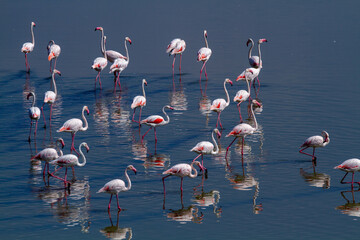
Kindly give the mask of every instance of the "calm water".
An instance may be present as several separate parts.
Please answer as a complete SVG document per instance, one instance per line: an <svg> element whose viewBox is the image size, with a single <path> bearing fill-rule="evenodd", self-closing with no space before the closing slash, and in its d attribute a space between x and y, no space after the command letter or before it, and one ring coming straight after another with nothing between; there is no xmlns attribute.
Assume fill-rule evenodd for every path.
<svg viewBox="0 0 360 240"><path fill-rule="evenodd" d="M335 1L279 1L275 3L268 1L241 2L237 1L185 1L181 3L158 1L59 3L21 1L2 3L0 18L2 23L0 70L1 125L0 130L1 181L0 200L1 239L46 239L50 236L54 239L104 239L108 238L159 239L247 239L292 239L296 238L355 239L358 233L360 210L360 192L340 183L343 173L332 168L348 158L359 157L359 75L357 53L360 36L357 30L359 3L354 1L339 2ZM166 179L167 194L164 200L161 178L164 170L177 163L190 162L196 155L189 151L197 142L211 139L211 132L216 123L216 114L205 110L215 98L224 98L223 81L227 76L233 80L248 66L246 41L249 37L269 39L262 46L263 68L260 74L261 86L258 97L264 105L263 110L257 117L260 127L256 134L246 137L242 167L241 145L237 143L231 146L228 161L230 167L226 167L225 151L232 138L224 137L238 122L237 106L232 102L222 115L221 152L215 156L207 156L203 159L208 170L208 178L184 179L184 191L182 201L179 188L180 178L172 177ZM56 137L63 137L66 144L64 152L69 153L71 134L55 132L68 119L81 116L81 110L84 105L90 106L89 129L76 135L75 145L85 141L90 145L86 166L76 169L76 180L68 193L57 179L50 179L50 187L42 180L42 166L29 162L32 155L55 142ZM50 85L46 46L52 38L62 49L57 65L63 76L57 77L58 97L54 110L52 128L42 129L44 119L40 120L36 141L28 143L29 121L27 110L31 104L25 97L29 90L36 91L38 107ZM108 67L102 73L103 90L94 89L95 70L90 69L93 59L100 56L100 34L93 29L102 25L107 36L107 48L124 52L124 37L129 36L134 43L129 47L130 64L121 77L123 92L113 92L113 79ZM141 79L147 78L147 105L143 110L143 117L160 113L165 103L174 106L177 110L169 112L171 124L157 129L158 142L156 152L153 131L149 132L142 145L138 126L131 122L132 111L130 107L133 97L141 93ZM108 181L115 178L124 178L124 168L131 163L138 169L138 175L130 174L134 189L120 195L120 205L125 209L117 215L116 202L112 204L111 217L107 211L109 195L95 193ZM298 153L299 147L307 137L320 134L323 129L329 131L331 142L327 147L317 150L318 162L314 172L310 158ZM167 45L175 36L185 39L187 48L183 55L181 76L176 74L173 82L171 66L173 60L164 52ZM202 78L202 90L207 83L206 97L202 97L199 82L200 63L196 63L196 51L204 46L203 29L208 30L208 42L213 54L207 65L208 83ZM34 51L28 55L32 73L25 74L24 55L19 51L23 43L30 40L30 21L36 22L35 35L36 43ZM239 89L246 89L244 82L234 82L234 86L228 87L231 100ZM246 116L246 104L242 104L243 116ZM177 74L179 61L177 57L175 69ZM141 135L149 128L142 126ZM46 105L45 110L48 117L49 109Z"/></svg>

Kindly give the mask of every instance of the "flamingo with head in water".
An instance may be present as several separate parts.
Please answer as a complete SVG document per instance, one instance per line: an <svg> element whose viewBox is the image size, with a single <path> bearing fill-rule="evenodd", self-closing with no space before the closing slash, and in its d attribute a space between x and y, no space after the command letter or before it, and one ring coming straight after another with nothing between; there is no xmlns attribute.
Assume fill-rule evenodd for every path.
<svg viewBox="0 0 360 240"><path fill-rule="evenodd" d="M219 123L222 130L223 128L221 122L220 116L222 111L230 104L230 98L226 87L226 83L229 83L232 87L233 83L230 79L226 78L224 82L224 88L227 99L227 100L220 98L214 100L210 108L211 111L217 112L218 116L216 126L217 129L218 125Z"/></svg>
<svg viewBox="0 0 360 240"><path fill-rule="evenodd" d="M43 108L46 103L50 105L50 110L49 123L51 128L51 120L53 104L54 104L57 96L57 89L55 79L55 73L61 76L61 72L55 69L54 68L52 75L52 83L54 87L54 91L49 91L45 92L45 96L43 105L41 108L42 114L43 112L44 122L44 127L46 127L46 122L44 113Z"/></svg>
<svg viewBox="0 0 360 240"><path fill-rule="evenodd" d="M28 62L27 54L33 51L35 45L35 41L33 29L36 25L34 22L31 22L31 26L30 31L31 29L32 42L28 42L24 43L21 49L21 53L22 51L25 55L25 57L26 71L29 72L30 70L30 66Z"/></svg>

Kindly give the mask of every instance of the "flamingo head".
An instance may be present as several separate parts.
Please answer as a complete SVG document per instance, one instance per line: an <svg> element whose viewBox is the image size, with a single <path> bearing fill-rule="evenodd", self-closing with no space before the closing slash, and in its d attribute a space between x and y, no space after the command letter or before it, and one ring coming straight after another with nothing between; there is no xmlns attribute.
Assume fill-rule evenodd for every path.
<svg viewBox="0 0 360 240"><path fill-rule="evenodd" d="M220 139L221 135L220 131L216 128L215 127L214 131Z"/></svg>
<svg viewBox="0 0 360 240"><path fill-rule="evenodd" d="M253 44L253 40L250 38L249 38L246 44L248 47L249 43L251 43Z"/></svg>
<svg viewBox="0 0 360 240"><path fill-rule="evenodd" d="M48 61L51 61L54 57L55 59L55 54L56 53L52 52L48 55Z"/></svg>
<svg viewBox="0 0 360 240"><path fill-rule="evenodd" d="M207 30L204 30L204 35L207 39Z"/></svg>
<svg viewBox="0 0 360 240"><path fill-rule="evenodd" d="M132 44L132 42L130 38L128 37L126 37L125 40L131 44Z"/></svg>
<svg viewBox="0 0 360 240"><path fill-rule="evenodd" d="M95 31L100 30L98 31L103 31L103 28L101 27L97 27L96 26Z"/></svg>
<svg viewBox="0 0 360 240"><path fill-rule="evenodd" d="M87 112L87 115L89 115L89 110L87 106L84 106L83 110Z"/></svg>
<svg viewBox="0 0 360 240"><path fill-rule="evenodd" d="M229 79L228 78L226 79L225 80L226 83L230 83L231 87L233 84L233 82Z"/></svg>
<svg viewBox="0 0 360 240"><path fill-rule="evenodd" d="M126 168L130 170L132 170L136 175L137 171L136 168L132 165L130 165Z"/></svg>
<svg viewBox="0 0 360 240"><path fill-rule="evenodd" d="M253 99L252 102L252 104L254 104L258 106L258 107L262 107L262 104L258 101L255 99Z"/></svg>
<svg viewBox="0 0 360 240"><path fill-rule="evenodd" d="M174 110L174 108L168 105L167 105L164 107L172 110Z"/></svg>
<svg viewBox="0 0 360 240"><path fill-rule="evenodd" d="M63 138L62 140L62 138L58 138L58 140L57 141L61 143L62 147L63 149L65 145Z"/></svg>
<svg viewBox="0 0 360 240"><path fill-rule="evenodd" d="M192 162L199 167L201 170L203 167L200 162L195 160L195 161Z"/></svg>
<svg viewBox="0 0 360 240"><path fill-rule="evenodd" d="M55 69L53 71L54 75L55 73L59 75L60 76L61 76L61 72L59 70Z"/></svg>
<svg viewBox="0 0 360 240"><path fill-rule="evenodd" d="M31 22L31 25L35 27L37 25L33 22Z"/></svg>
<svg viewBox="0 0 360 240"><path fill-rule="evenodd" d="M28 92L27 99L28 101L30 97L30 96L34 96L34 94L35 93L31 92L29 94Z"/></svg>
<svg viewBox="0 0 360 240"><path fill-rule="evenodd" d="M86 149L88 153L90 149L87 143L83 143L83 145Z"/></svg>
<svg viewBox="0 0 360 240"><path fill-rule="evenodd" d="M143 82L147 87L147 82L144 78L143 81Z"/></svg>
<svg viewBox="0 0 360 240"><path fill-rule="evenodd" d="M326 142L330 141L329 138L329 134L324 130L322 131L322 135L324 138L324 142Z"/></svg>
<svg viewBox="0 0 360 240"><path fill-rule="evenodd" d="M258 43L268 42L267 39L263 38L264 39L259 39Z"/></svg>

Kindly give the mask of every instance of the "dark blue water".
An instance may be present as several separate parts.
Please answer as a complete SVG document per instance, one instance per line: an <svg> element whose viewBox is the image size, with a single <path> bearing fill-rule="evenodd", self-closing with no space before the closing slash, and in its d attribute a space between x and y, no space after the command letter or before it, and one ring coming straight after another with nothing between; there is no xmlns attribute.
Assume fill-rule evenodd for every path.
<svg viewBox="0 0 360 240"><path fill-rule="evenodd" d="M0 70L0 115L1 119L0 136L1 175L0 206L1 238L6 239L66 239L132 238L139 239L232 239L240 237L250 239L315 239L355 239L359 225L360 191L340 183L343 173L332 168L348 158L359 157L359 74L357 57L359 33L357 29L359 3L330 1L307 2L301 1L260 1L244 2L232 1L170 2L166 1L106 2L91 1L66 3L21 1L3 3L0 12L2 24ZM236 141L230 149L227 168L224 154L232 139L225 137L239 121L236 105L232 102L221 115L222 123L221 151L218 155L205 157L204 161L208 171L208 178L185 179L182 200L179 188L180 179L172 176L166 179L167 194L164 200L161 172L178 163L189 163L196 155L189 151L198 141L211 140L211 132L216 123L216 114L205 110L213 99L225 97L223 86L224 78L231 78L235 85L228 88L231 100L239 89L246 89L244 82L235 82L235 77L248 67L246 40L250 37L269 39L262 46L263 68L260 74L261 85L258 96L263 104L263 111L256 115L260 129L253 135L246 138L243 158L240 143ZM85 166L76 168L76 179L68 192L61 182L51 177L49 184L42 180L42 166L29 160L35 153L52 144L57 137L64 138L66 145L63 152L70 153L71 134L55 132L67 119L80 117L83 105L89 106L89 130L77 133L75 146L86 140L90 148ZM37 94L37 107L42 104L44 93L50 88L50 75L46 48L48 41L53 39L63 49L56 65L63 75L57 78L58 98L54 108L52 127L44 129L42 117L39 123L36 141L27 142L30 124L27 111L32 103L25 98L30 89ZM113 75L109 74L109 66L101 73L103 89L94 89L95 71L90 68L94 59L100 56L100 34L93 29L102 25L107 36L107 49L117 50L124 54L124 38L129 35L133 44L129 46L130 62L128 68L121 74L122 91L113 92ZM162 115L161 108L168 103L177 109L168 112L171 120L168 125L158 128L156 152L153 130L149 132L141 144L141 136L149 127L143 126L140 134L137 124L131 122L132 112L130 106L134 96L141 94L141 81L147 79L147 105L143 110L144 117L154 114ZM111 216L107 210L109 195L95 193L107 182L115 178L124 178L124 168L131 163L138 169L138 175L130 174L133 185L131 191L120 194L120 205L124 210L117 214L116 203L112 203ZM307 137L320 134L323 129L329 132L331 141L325 148L317 149L317 165L314 170L310 158L298 153L299 147ZM199 82L200 63L195 62L197 50L204 46L203 29L208 30L208 42L213 54L207 64L208 82L202 77L202 91L207 86L205 98L201 93ZM182 75L177 74L179 59L176 59L174 80L171 67L172 59L164 52L167 45L175 37L183 38L187 44L182 61ZM20 50L23 43L31 40L29 28L32 20L36 23L34 52L29 54L31 73L26 75L24 57ZM246 104L242 104L242 113L246 118ZM46 105L45 110L48 117L49 109Z"/></svg>

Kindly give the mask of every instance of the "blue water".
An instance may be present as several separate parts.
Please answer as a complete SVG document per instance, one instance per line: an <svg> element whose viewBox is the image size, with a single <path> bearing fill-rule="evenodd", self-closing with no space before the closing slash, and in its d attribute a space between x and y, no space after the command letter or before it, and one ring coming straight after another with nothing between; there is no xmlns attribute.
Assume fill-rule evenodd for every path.
<svg viewBox="0 0 360 240"><path fill-rule="evenodd" d="M20 2L3 2L0 14L2 24L0 70L0 119L0 166L2 170L0 196L0 230L2 239L103 239L107 238L160 239L297 239L355 239L358 234L360 197L359 189L340 184L343 173L332 168L348 158L359 157L359 92L357 60L359 32L355 29L359 19L357 2L320 1L316 2L292 1L256 1L246 2L230 1L170 2L166 1L100 2ZM239 121L236 105L232 102L221 115L222 123L221 152L217 155L204 157L204 163L208 171L208 178L185 179L182 199L179 188L180 179L172 176L166 179L167 194L164 199L161 172L178 163L189 163L196 155L189 151L198 141L211 141L211 132L216 123L216 114L205 109L213 99L225 97L223 86L224 78L231 78L235 85L228 88L231 100L239 89L246 89L244 82L235 82L235 78L248 66L246 41L251 36L254 40L265 38L269 41L262 44L263 68L259 76L261 83L258 98L263 102L263 111L256 115L260 128L254 135L246 137L243 158L239 142L235 142L230 149L227 168L224 154L232 139L225 137ZM89 130L76 133L75 146L84 141L90 146L85 167L75 169L76 179L68 192L60 181L50 178L49 183L42 181L42 166L29 160L32 156L61 137L65 140L64 154L70 153L71 134L55 132L67 119L80 118L83 105L89 106ZM46 48L48 41L53 39L63 49L56 65L63 75L57 78L58 98L54 107L52 127L44 129L42 116L39 123L36 140L27 142L30 124L27 110L32 103L25 98L30 89L37 94L37 107L42 105L44 94L50 87L50 74ZM130 64L121 76L122 91L113 92L113 75L109 74L109 66L101 73L103 89L94 88L95 71L90 68L94 59L100 56L100 34L93 29L102 25L107 37L107 49L117 50L124 54L124 37L129 36L133 43L129 46ZM154 131L149 131L142 144L141 137L148 129L131 122L132 112L130 106L134 96L141 94L141 81L145 77L147 81L147 105L143 110L143 117L155 114L162 115L161 108L168 104L176 108L169 112L170 123L157 129L158 140L155 153ZM106 182L116 178L125 179L124 170L131 163L138 171L137 175L129 174L133 185L131 191L119 194L120 206L124 209L118 215L114 198L109 216L107 209L109 194L95 194ZM299 147L307 137L320 134L323 129L329 132L331 141L328 146L316 150L317 166L313 170L311 158L298 153ZM182 75L178 74L179 57L175 64L175 75L173 80L171 65L173 58L164 53L168 43L178 36L188 43L182 59ZM207 64L208 82L202 75L201 90L207 86L205 98L200 90L199 73L202 64L196 62L196 51L204 46L203 29L208 31L208 42L213 54ZM25 73L24 55L19 51L23 43L31 40L29 28L31 21L35 22L35 49L29 54L30 74ZM245 102L242 106L243 117L247 118ZM46 106L45 111L47 118L50 107Z"/></svg>

